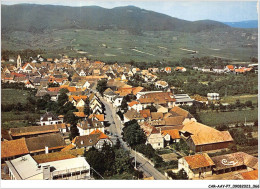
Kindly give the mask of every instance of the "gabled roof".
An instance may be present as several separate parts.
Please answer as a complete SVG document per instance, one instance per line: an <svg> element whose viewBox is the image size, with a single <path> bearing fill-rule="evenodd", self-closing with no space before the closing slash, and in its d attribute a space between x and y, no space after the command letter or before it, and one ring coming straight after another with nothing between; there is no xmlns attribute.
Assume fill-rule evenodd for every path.
<svg viewBox="0 0 260 189"><path fill-rule="evenodd" d="M22 138L20 139L8 141L2 141L1 144L1 158L6 158L11 157L18 156L26 154L30 153L29 152L29 151L26 144L25 139L26 138Z"/></svg>
<svg viewBox="0 0 260 189"><path fill-rule="evenodd" d="M161 119L162 121L163 117L163 113L161 112L151 112L151 120L157 120Z"/></svg>
<svg viewBox="0 0 260 189"><path fill-rule="evenodd" d="M247 165L246 166L254 169L258 169L258 158L255 157L246 153L242 152L238 152L234 153L228 154L212 157L212 159L216 166L214 169L215 170L227 169L228 168L235 167L243 165ZM227 161L226 162L227 164L223 163L223 159ZM235 164L228 164L230 162L235 162Z"/></svg>
<svg viewBox="0 0 260 189"><path fill-rule="evenodd" d="M177 106L175 106L170 110L170 113L174 114L172 115L176 115L176 114L184 117L185 118L194 118L189 112Z"/></svg>
<svg viewBox="0 0 260 189"><path fill-rule="evenodd" d="M134 119L143 119L142 115L140 113L133 109L129 110L123 115L126 117L131 120Z"/></svg>
<svg viewBox="0 0 260 189"><path fill-rule="evenodd" d="M59 118L57 116L50 112L46 112L42 117L41 115L41 120L39 121L48 121L48 118L52 118L52 120L59 120Z"/></svg>
<svg viewBox="0 0 260 189"><path fill-rule="evenodd" d="M202 124L197 122L191 121L192 122L185 123L183 129L182 127L182 131L188 132L192 134L191 137L195 145L199 145L216 143L225 142L232 142L233 140L233 139L228 131L219 131L213 128Z"/></svg>
<svg viewBox="0 0 260 189"><path fill-rule="evenodd" d="M87 147L96 145L99 140L99 138L100 134L92 134L90 135L78 136L73 139L72 143L76 145L77 147L78 148Z"/></svg>
<svg viewBox="0 0 260 189"><path fill-rule="evenodd" d="M185 118L182 116L177 116L173 117L170 117L164 118L165 122L165 125L170 126L175 126L182 125Z"/></svg>
<svg viewBox="0 0 260 189"><path fill-rule="evenodd" d="M26 138L26 142L28 149L30 152L31 153L39 151L41 151L45 150L46 145L49 149L49 150L54 149L64 148L66 146L65 142L63 138L60 134L56 134L56 133L54 134L49 134L41 135L36 137Z"/></svg>
<svg viewBox="0 0 260 189"><path fill-rule="evenodd" d="M170 130L165 130L161 131L162 135L164 135L164 136L168 134L170 135L172 139L180 139L181 138L179 133L178 129L172 129Z"/></svg>
<svg viewBox="0 0 260 189"><path fill-rule="evenodd" d="M63 129L66 128L66 124L64 123L60 124L53 125L35 126L23 127L15 128L11 128L10 131L11 136L25 136L30 135L41 134L46 133L59 132L59 129Z"/></svg>
<svg viewBox="0 0 260 189"><path fill-rule="evenodd" d="M98 134L99 135L99 139L108 139L109 137L98 129L95 130L90 133L90 135L95 134L93 135Z"/></svg>
<svg viewBox="0 0 260 189"><path fill-rule="evenodd" d="M189 156L185 156L184 158L188 164L191 169L194 169L206 167L215 165L215 164L212 160L208 155L207 153L202 153L204 154L198 154Z"/></svg>

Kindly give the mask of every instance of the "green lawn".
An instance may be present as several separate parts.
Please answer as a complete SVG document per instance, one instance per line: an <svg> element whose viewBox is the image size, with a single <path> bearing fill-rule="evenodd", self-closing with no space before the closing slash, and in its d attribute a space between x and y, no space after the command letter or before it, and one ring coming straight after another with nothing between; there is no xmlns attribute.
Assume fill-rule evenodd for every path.
<svg viewBox="0 0 260 189"><path fill-rule="evenodd" d="M241 103L245 103L247 101L252 101L253 104L257 105L258 101L258 95L256 94L254 95L248 95L234 96L230 96L224 97L221 99L221 103L233 103L233 105L236 101L237 100L239 99Z"/></svg>
<svg viewBox="0 0 260 189"><path fill-rule="evenodd" d="M2 89L1 92L1 98L2 102L0 103L5 104L15 104L19 102L22 103L26 103L27 99L28 95L29 97L29 92L25 90L15 89Z"/></svg>
<svg viewBox="0 0 260 189"><path fill-rule="evenodd" d="M222 124L236 123L238 122L240 123L245 121L245 117L248 122L252 121L252 122L258 119L258 108L253 109L255 110L247 110L228 112L218 112L220 113L214 112L210 112L212 111L206 112L200 112L198 113L203 124L209 125L210 126L214 126Z"/></svg>

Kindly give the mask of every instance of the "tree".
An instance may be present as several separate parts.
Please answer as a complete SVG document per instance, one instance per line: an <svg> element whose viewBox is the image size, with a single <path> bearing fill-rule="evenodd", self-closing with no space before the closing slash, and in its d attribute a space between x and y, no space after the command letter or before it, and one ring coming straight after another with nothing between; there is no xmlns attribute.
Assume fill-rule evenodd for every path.
<svg viewBox="0 0 260 189"><path fill-rule="evenodd" d="M57 101L59 106L61 107L62 106L67 102L68 102L68 98L67 93L70 92L66 89L61 89L59 93L60 93L58 97L58 100Z"/></svg>
<svg viewBox="0 0 260 189"><path fill-rule="evenodd" d="M93 147L91 148L86 152L84 156L85 156L86 160L90 165L90 167L91 167L100 174L103 175L105 171L104 162L104 160L107 158L103 156L105 155L100 151L99 151ZM93 172L95 176L96 175L97 176L95 172ZM97 178L99 178L98 176Z"/></svg>
<svg viewBox="0 0 260 189"><path fill-rule="evenodd" d="M178 180L188 180L188 176L185 170L183 169L181 169L178 173Z"/></svg>
<svg viewBox="0 0 260 189"><path fill-rule="evenodd" d="M123 112L126 112L128 109L128 105L126 97L123 97L123 100L122 100L120 108L125 111Z"/></svg>
<svg viewBox="0 0 260 189"><path fill-rule="evenodd" d="M99 80L97 85L97 89L99 93L103 96L103 92L107 89L107 80L103 79L101 80Z"/></svg>
<svg viewBox="0 0 260 189"><path fill-rule="evenodd" d="M105 142L104 143L102 147L101 151L103 154L103 155L106 159L103 164L104 164L104 168L106 171L106 176L109 176L113 174L113 170L111 168L112 164L113 165L115 161L115 154L114 150L110 145Z"/></svg>
<svg viewBox="0 0 260 189"><path fill-rule="evenodd" d="M88 116L91 114L90 104L88 103L90 103L88 97L85 101L84 114Z"/></svg>
<svg viewBox="0 0 260 189"><path fill-rule="evenodd" d="M250 107L252 107L253 103L252 105L252 101L248 100L250 101L246 101L245 104L245 106Z"/></svg>
<svg viewBox="0 0 260 189"><path fill-rule="evenodd" d="M78 119L74 114L72 111L70 111L66 113L64 117L64 122L69 123L72 125L76 125L78 120Z"/></svg>
<svg viewBox="0 0 260 189"><path fill-rule="evenodd" d="M146 109L150 109L150 112L157 112L157 110L155 106L153 105L149 106L147 106Z"/></svg>
<svg viewBox="0 0 260 189"><path fill-rule="evenodd" d="M117 138L116 143L114 146L115 149L120 149L121 145L119 138Z"/></svg>
<svg viewBox="0 0 260 189"><path fill-rule="evenodd" d="M123 137L128 144L132 147L139 144L144 144L146 141L146 137L143 131L140 127L136 120L132 120L130 121L125 123L125 127L123 129Z"/></svg>
<svg viewBox="0 0 260 189"><path fill-rule="evenodd" d="M77 136L79 136L79 131L76 125L72 125L70 128L70 136L69 136L71 141Z"/></svg>

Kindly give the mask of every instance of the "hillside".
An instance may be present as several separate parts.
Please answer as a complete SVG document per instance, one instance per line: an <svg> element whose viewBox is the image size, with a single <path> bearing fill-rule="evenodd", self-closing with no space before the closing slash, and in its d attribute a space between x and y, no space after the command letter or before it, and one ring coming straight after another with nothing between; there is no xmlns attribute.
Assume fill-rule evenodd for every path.
<svg viewBox="0 0 260 189"><path fill-rule="evenodd" d="M48 57L56 57L60 54L66 53L71 56L86 56L92 59L107 61L128 62L132 60L139 62L160 62L177 61L182 58L207 56L214 57L219 57L227 59L248 61L252 57L257 57L258 39L257 29L249 29L233 28L222 23L209 20L204 20L192 22L179 19L151 11L146 10L131 6L107 9L96 6L84 7L74 7L43 5L19 4L10 6L2 5L2 29L1 44L2 50L11 50L15 54L20 53L16 51L27 49L43 49Z"/></svg>
<svg viewBox="0 0 260 189"><path fill-rule="evenodd" d="M19 31L35 32L37 33L45 31L43 30L80 29L102 30L109 29L126 30L132 33L137 34L143 31L167 31L198 32L203 30L207 30L217 28L226 28L230 27L222 23L208 20L208 21L191 22L175 18L162 14L138 8L133 6L119 7L111 9L102 8L97 6L79 7L56 6L50 5L17 4L19 5L2 5L1 12L2 10L2 32Z"/></svg>

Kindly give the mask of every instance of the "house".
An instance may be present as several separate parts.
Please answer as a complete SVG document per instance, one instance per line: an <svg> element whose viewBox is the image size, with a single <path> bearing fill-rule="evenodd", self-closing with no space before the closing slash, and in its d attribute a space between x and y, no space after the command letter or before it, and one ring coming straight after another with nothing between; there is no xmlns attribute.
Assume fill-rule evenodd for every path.
<svg viewBox="0 0 260 189"><path fill-rule="evenodd" d="M129 110L124 114L124 123L128 122L129 121L134 119L138 121L139 122L143 121L144 119L144 118L140 113L133 109Z"/></svg>
<svg viewBox="0 0 260 189"><path fill-rule="evenodd" d="M137 97L138 100L141 104L143 109L144 109L148 106L155 105L161 105L165 107L171 108L175 106L175 102L176 100L171 92L157 92L145 93L144 91L143 95L139 96L139 98ZM137 92L137 95L140 95L142 92L139 92L139 94Z"/></svg>
<svg viewBox="0 0 260 189"><path fill-rule="evenodd" d="M1 141L1 163L3 163L8 160L14 159L21 156L28 154L29 154L29 151L26 144L25 138L21 138L21 139L6 141Z"/></svg>
<svg viewBox="0 0 260 189"><path fill-rule="evenodd" d="M143 110L142 109L142 105L137 101L132 101L128 103L128 110L133 109L137 111Z"/></svg>
<svg viewBox="0 0 260 189"><path fill-rule="evenodd" d="M80 148L90 149L88 148L94 147L98 149L100 149L102 148L104 143L106 143L111 146L112 146L113 143L112 142L107 135L106 135L102 132L99 130L97 129L93 131L88 135L80 136L75 137L73 140L71 145L69 145L61 151L65 151L69 149L75 148L79 149Z"/></svg>
<svg viewBox="0 0 260 189"><path fill-rule="evenodd" d="M208 176L212 175L212 167L216 165L208 155L207 153L201 153L203 154L199 154L188 156L183 157L178 160L178 170L184 169L184 170L187 174L189 178L190 179L195 178L199 178Z"/></svg>
<svg viewBox="0 0 260 189"><path fill-rule="evenodd" d="M143 130L147 138L147 142L145 142L151 144L151 146L155 149L165 148L164 147L164 137L161 133L159 129L158 129L153 126L152 126L146 122L145 122L140 125L140 126Z"/></svg>
<svg viewBox="0 0 260 189"><path fill-rule="evenodd" d="M113 105L114 107L118 107L122 105L121 104L123 99L123 97L118 95L114 97L113 100Z"/></svg>
<svg viewBox="0 0 260 189"><path fill-rule="evenodd" d="M39 135L39 136L27 138L25 139L28 150L31 155L36 155L45 153L49 153L59 151L66 146L65 142L61 134L57 133L53 133L51 134Z"/></svg>
<svg viewBox="0 0 260 189"><path fill-rule="evenodd" d="M87 120L83 120L77 124L77 127L79 131L80 136L88 135L95 130L98 129L103 132L104 132L104 130L105 126L104 126L103 122L102 122L98 120L90 119L85 119Z"/></svg>
<svg viewBox="0 0 260 189"><path fill-rule="evenodd" d="M225 72L225 68L224 68L221 66L216 66L212 69L214 73L224 73Z"/></svg>
<svg viewBox="0 0 260 189"><path fill-rule="evenodd" d="M184 125L180 132L182 137L185 138L187 143L191 150L195 151L193 152L198 152L214 150L228 148L232 143L233 145L233 139L228 131L219 131L211 127L202 124L197 122L192 121L184 124Z"/></svg>
<svg viewBox="0 0 260 189"><path fill-rule="evenodd" d="M9 175L11 178L11 180L83 180L90 179L90 167L85 158L83 157L78 157L60 160L43 163L38 164L30 155L26 155L9 161L7 161L6 164L8 168Z"/></svg>
<svg viewBox="0 0 260 189"><path fill-rule="evenodd" d="M226 72L233 72L236 67L233 65L228 65L224 68Z"/></svg>
<svg viewBox="0 0 260 189"><path fill-rule="evenodd" d="M209 66L206 66L202 68L201 71L204 72L211 72L212 70L213 69Z"/></svg>
<svg viewBox="0 0 260 189"><path fill-rule="evenodd" d="M51 125L63 123L63 120L60 120L57 116L50 112L46 112L42 117L41 115L40 121L40 125Z"/></svg>
<svg viewBox="0 0 260 189"><path fill-rule="evenodd" d="M250 171L258 169L258 158L243 152L237 152L235 153L227 154L213 157L211 158L215 165L213 168L213 173L216 174L221 174L225 173L239 170L244 169Z"/></svg>
<svg viewBox="0 0 260 189"><path fill-rule="evenodd" d="M107 101L111 103L113 99L117 94L110 88L108 88L104 91L103 95L106 100Z"/></svg>
<svg viewBox="0 0 260 189"><path fill-rule="evenodd" d="M174 70L178 72L186 72L186 68L182 67L176 67Z"/></svg>
<svg viewBox="0 0 260 189"><path fill-rule="evenodd" d="M139 111L142 117L146 120L151 120L151 114L150 109L143 109L145 110L141 110Z"/></svg>
<svg viewBox="0 0 260 189"><path fill-rule="evenodd" d="M14 140L15 139L16 139L24 137L27 138L34 137L40 135L54 133L65 133L69 131L70 126L65 124L66 123L62 123L62 124L49 125L39 126L33 126L14 128L10 128L10 134Z"/></svg>
<svg viewBox="0 0 260 189"><path fill-rule="evenodd" d="M160 89L166 89L168 87L168 83L165 81L160 80L155 83L155 87L159 88Z"/></svg>
<svg viewBox="0 0 260 189"><path fill-rule="evenodd" d="M207 96L208 100L214 101L212 100L219 100L220 99L219 94L220 93L208 93Z"/></svg>
<svg viewBox="0 0 260 189"><path fill-rule="evenodd" d="M165 67L164 71L167 73L171 73L171 67Z"/></svg>
<svg viewBox="0 0 260 189"><path fill-rule="evenodd" d="M172 114L171 116L182 116L184 117L183 124L187 122L193 121L196 122L196 119L192 116L194 115L191 115L188 111L181 108L177 106L174 107L168 112Z"/></svg>
<svg viewBox="0 0 260 189"><path fill-rule="evenodd" d="M181 137L180 138L179 130L177 129L172 129L170 130L165 130L161 131L161 133L164 137L165 143L165 145L168 145L172 143L176 143L180 141Z"/></svg>
<svg viewBox="0 0 260 189"><path fill-rule="evenodd" d="M194 100L190 98L188 94L175 94L174 97L176 100L175 105L178 106L185 105L192 106L193 104L193 102Z"/></svg>

